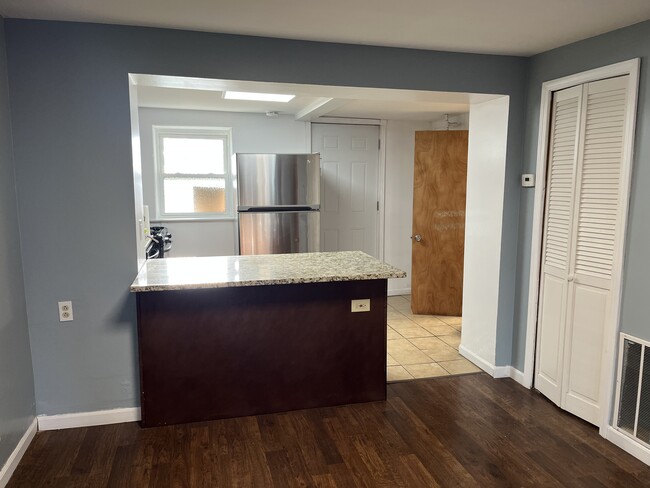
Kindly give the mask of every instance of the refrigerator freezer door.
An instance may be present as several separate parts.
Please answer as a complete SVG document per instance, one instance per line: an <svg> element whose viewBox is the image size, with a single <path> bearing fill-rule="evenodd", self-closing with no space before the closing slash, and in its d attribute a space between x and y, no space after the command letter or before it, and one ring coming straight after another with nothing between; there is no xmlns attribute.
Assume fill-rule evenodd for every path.
<svg viewBox="0 0 650 488"><path fill-rule="evenodd" d="M320 213L316 211L310 211L294 212L288 211L286 212L253 212L239 213L239 238L241 255L294 253L305 252L316 252L320 250Z"/></svg>
<svg viewBox="0 0 650 488"><path fill-rule="evenodd" d="M287 207L296 206L317 208L320 203L320 156L316 154L287 155L279 154L237 154L237 182L238 204L239 210L245 210L256 207L271 207L276 206Z"/></svg>

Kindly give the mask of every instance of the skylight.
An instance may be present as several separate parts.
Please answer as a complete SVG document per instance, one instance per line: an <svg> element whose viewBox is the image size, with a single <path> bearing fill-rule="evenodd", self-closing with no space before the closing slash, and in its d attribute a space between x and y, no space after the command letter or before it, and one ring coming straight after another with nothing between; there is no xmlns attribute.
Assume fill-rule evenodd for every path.
<svg viewBox="0 0 650 488"><path fill-rule="evenodd" d="M265 101L286 103L295 98L296 95L286 94L260 93L233 91L226 91L224 94L224 99L235 100Z"/></svg>

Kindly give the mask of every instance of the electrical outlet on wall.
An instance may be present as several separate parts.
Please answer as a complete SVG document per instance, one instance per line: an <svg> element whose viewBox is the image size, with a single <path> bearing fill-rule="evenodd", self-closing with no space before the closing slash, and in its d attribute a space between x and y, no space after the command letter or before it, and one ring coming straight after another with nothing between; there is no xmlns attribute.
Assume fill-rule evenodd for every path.
<svg viewBox="0 0 650 488"><path fill-rule="evenodd" d="M59 322L72 321L73 319L73 310L71 301L62 301L58 303L59 315Z"/></svg>

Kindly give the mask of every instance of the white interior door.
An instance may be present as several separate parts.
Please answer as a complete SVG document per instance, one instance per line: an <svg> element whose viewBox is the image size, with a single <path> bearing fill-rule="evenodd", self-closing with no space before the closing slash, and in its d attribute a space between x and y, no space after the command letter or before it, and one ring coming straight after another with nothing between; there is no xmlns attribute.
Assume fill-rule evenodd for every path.
<svg viewBox="0 0 650 488"><path fill-rule="evenodd" d="M321 247L323 251L359 250L376 257L378 256L378 180L379 158L379 126L330 124L312 124L312 151L321 153L322 184L321 195Z"/></svg>
<svg viewBox="0 0 650 488"><path fill-rule="evenodd" d="M625 228L625 216L622 211L627 194L621 187L626 118L628 77L624 76L590 83L558 92L554 95L550 146L542 276L541 280L536 377L535 386L559 406L591 423L600 424L601 416L604 332L607 320L611 320L612 294L619 292L612 287L614 259Z"/></svg>

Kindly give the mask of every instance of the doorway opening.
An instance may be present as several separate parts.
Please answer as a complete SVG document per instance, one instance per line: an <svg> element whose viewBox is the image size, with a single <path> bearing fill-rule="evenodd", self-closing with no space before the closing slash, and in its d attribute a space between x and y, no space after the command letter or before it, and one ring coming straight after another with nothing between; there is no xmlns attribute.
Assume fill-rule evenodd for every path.
<svg viewBox="0 0 650 488"><path fill-rule="evenodd" d="M236 220L224 215L217 219L169 218L157 208L154 127L208 128L231 132L231 152L278 153L309 153L316 150L323 154L324 184L323 212L331 212L329 223L322 228L321 239L325 250L361 250L407 272L409 278L389 280L389 320L403 320L402 332L392 327L388 332L393 346L443 354L418 355L418 362L403 365L437 370L444 360L463 362L443 370L448 373L482 369L493 374L495 361L499 273L509 98L501 95L347 87L188 78L172 76L130 74L136 221L136 239L139 266L144 262L145 237L142 230L151 223L166 227L173 236L173 245L167 257L219 255L235 255L238 248ZM467 167L467 236L464 241L463 262L482 263L464 274L462 312L453 315L413 314L411 303L413 196L416 132L438 130L446 114L451 114L451 122L464 118L471 134ZM293 94L294 98L288 103L226 100L222 93L229 91ZM334 138L347 141L350 151L331 151ZM416 328L421 336L404 337ZM151 222L146 223L146 206ZM368 131L367 135L354 135L360 131ZM388 357L389 368L395 358ZM486 306L486 294L492 301ZM409 373L410 378L422 376Z"/></svg>
<svg viewBox="0 0 650 488"><path fill-rule="evenodd" d="M399 295L388 297L388 347L387 376L389 382L479 372L480 368L459 354L462 326L462 316L441 316L412 313L411 295Z"/></svg>
<svg viewBox="0 0 650 488"><path fill-rule="evenodd" d="M453 122L446 113L438 130L421 130L415 132L413 190L411 294L389 297L388 334L396 339L388 343L388 380L399 380L478 372L479 368L459 354L462 326L463 275L468 146L468 113L455 117Z"/></svg>

